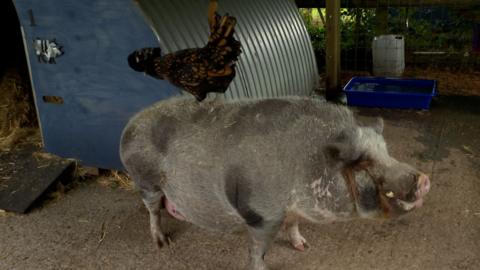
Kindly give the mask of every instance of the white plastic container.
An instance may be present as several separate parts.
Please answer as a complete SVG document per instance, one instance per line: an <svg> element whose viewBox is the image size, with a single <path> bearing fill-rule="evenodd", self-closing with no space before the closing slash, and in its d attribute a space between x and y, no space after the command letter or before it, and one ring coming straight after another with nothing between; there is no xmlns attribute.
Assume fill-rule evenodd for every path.
<svg viewBox="0 0 480 270"><path fill-rule="evenodd" d="M404 37L400 35L380 35L382 36L375 37L372 43L373 67L373 72L375 76L384 76L397 77L402 76L405 68L405 63L404 48L405 46Z"/></svg>

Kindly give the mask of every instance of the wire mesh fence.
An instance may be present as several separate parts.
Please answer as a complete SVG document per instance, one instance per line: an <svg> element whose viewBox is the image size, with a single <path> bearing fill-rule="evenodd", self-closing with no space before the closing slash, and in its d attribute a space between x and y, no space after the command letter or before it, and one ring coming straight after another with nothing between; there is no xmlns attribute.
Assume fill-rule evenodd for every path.
<svg viewBox="0 0 480 270"><path fill-rule="evenodd" d="M461 95L480 95L480 1L466 4L455 4L456 1L442 1L448 3L443 5L439 0L433 7L430 2L423 5L421 1L398 1L393 0L382 2L375 7L375 1L370 1L366 8L355 4L354 1L342 1L341 18L341 58L342 82L343 86L352 76L365 76L378 75L374 66L380 62L374 62L375 44L374 40L382 35L392 35L403 38L402 54L404 65L399 75L404 77L433 79L437 80L440 94ZM326 29L325 24L326 10L322 8L301 8L300 12L304 20L311 38L321 75L325 73L325 43ZM388 65L387 60L393 56L387 54L383 61L384 65ZM398 69L401 65L392 68ZM399 63L391 63L392 66Z"/></svg>

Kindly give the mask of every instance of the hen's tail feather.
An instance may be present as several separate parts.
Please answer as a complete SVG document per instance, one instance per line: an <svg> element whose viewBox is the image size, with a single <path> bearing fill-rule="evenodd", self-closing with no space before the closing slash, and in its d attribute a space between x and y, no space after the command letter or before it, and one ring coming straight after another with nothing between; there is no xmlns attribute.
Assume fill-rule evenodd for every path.
<svg viewBox="0 0 480 270"><path fill-rule="evenodd" d="M208 14L208 18L210 29L209 43L221 37L225 37L226 38L232 35L234 27L236 24L236 18L228 15L228 13L221 17L217 12L218 2L217 0L211 0L209 5Z"/></svg>
<svg viewBox="0 0 480 270"><path fill-rule="evenodd" d="M236 22L235 18L227 14L221 17L216 13L217 18L216 23L213 28L214 30L210 33L209 40L207 46L211 48L216 48L215 51L217 51L218 55L225 59L224 63L227 63L231 61L236 61L241 52L241 48L240 42L235 39L234 35Z"/></svg>
<svg viewBox="0 0 480 270"><path fill-rule="evenodd" d="M208 20L210 28L210 32L213 32L214 30L214 26L216 25L217 17L217 13L216 13L218 6L218 1L216 0L211 0L209 5L208 12Z"/></svg>
<svg viewBox="0 0 480 270"><path fill-rule="evenodd" d="M235 17L230 16L227 14L223 16L222 17L217 14L216 13L217 19L218 17L217 22L213 27L209 37L209 42L214 42L218 43L222 40L219 40L223 38L230 39L228 38L233 38L234 28L236 24L236 20Z"/></svg>

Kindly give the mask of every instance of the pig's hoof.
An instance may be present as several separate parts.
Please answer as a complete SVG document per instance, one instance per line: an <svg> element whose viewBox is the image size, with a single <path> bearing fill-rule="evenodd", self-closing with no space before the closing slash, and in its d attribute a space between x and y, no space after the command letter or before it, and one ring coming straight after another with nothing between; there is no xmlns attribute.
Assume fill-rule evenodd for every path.
<svg viewBox="0 0 480 270"><path fill-rule="evenodd" d="M305 249L309 248L309 247L308 243L300 243L296 245L294 245L294 248L299 251L303 251L301 252L305 251Z"/></svg>
<svg viewBox="0 0 480 270"><path fill-rule="evenodd" d="M156 244L159 249L163 248L165 246L169 246L171 243L171 241L170 237L166 236L163 234L157 234L159 235L155 235L154 238Z"/></svg>
<svg viewBox="0 0 480 270"><path fill-rule="evenodd" d="M306 239L301 236L299 237L291 240L291 243L294 248L299 251L305 251L305 249L309 248L309 246L306 240Z"/></svg>
<svg viewBox="0 0 480 270"><path fill-rule="evenodd" d="M269 270L269 269L266 265L266 264L262 262L263 263L251 264L250 265L247 269L250 270Z"/></svg>

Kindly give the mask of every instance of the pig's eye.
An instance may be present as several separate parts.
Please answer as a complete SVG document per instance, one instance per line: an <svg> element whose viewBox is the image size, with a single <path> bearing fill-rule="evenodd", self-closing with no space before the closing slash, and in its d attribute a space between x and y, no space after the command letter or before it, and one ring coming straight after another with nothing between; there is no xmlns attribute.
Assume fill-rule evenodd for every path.
<svg viewBox="0 0 480 270"><path fill-rule="evenodd" d="M386 192L385 195L386 197L390 198L394 198L395 196L394 192L392 191L388 191L390 192Z"/></svg>

